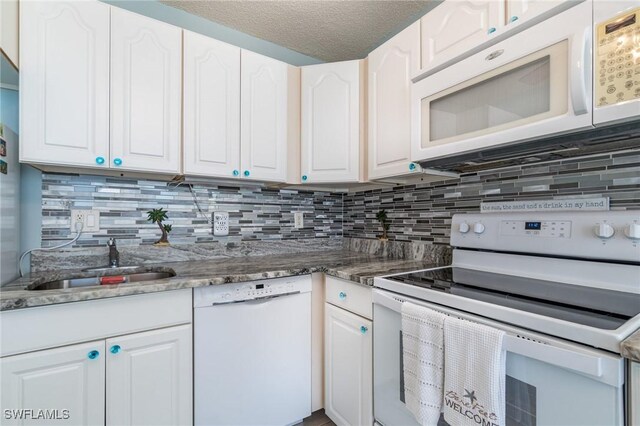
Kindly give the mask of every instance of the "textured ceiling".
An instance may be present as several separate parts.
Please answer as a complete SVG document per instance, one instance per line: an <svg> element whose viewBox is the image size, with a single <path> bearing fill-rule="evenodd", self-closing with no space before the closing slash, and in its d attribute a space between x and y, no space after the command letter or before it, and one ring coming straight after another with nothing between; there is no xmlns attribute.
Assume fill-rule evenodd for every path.
<svg viewBox="0 0 640 426"><path fill-rule="evenodd" d="M428 0L417 1L401 0L390 1L384 0L299 0L295 1L265 0L260 1L250 0L221 1L217 0L164 0L160 2L232 28L326 62L364 58L372 50L437 5L440 1Z"/></svg>

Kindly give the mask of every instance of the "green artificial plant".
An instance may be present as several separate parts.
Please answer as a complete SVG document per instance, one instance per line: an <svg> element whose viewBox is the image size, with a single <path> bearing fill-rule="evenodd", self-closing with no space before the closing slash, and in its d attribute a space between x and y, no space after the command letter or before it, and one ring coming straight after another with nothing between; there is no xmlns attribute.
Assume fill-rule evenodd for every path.
<svg viewBox="0 0 640 426"><path fill-rule="evenodd" d="M382 209L382 210L377 211L376 218L380 224L383 230L383 233L379 240L387 241L388 239L387 233L390 228L390 222L388 218L386 210Z"/></svg>
<svg viewBox="0 0 640 426"><path fill-rule="evenodd" d="M168 224L163 224L162 222L168 219L167 212L161 208L157 209L153 209L147 212L149 221L158 225L162 233L161 238L153 244L160 245L169 245L168 234L172 231L172 226Z"/></svg>

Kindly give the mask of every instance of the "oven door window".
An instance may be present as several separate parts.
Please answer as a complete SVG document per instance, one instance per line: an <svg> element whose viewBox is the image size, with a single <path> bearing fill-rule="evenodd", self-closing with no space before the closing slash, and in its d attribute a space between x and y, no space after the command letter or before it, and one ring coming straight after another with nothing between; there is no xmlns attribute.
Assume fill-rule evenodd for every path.
<svg viewBox="0 0 640 426"><path fill-rule="evenodd" d="M568 43L566 40L504 65L443 91L422 99L421 103L422 125L421 143L423 148L489 134L565 114L568 108Z"/></svg>

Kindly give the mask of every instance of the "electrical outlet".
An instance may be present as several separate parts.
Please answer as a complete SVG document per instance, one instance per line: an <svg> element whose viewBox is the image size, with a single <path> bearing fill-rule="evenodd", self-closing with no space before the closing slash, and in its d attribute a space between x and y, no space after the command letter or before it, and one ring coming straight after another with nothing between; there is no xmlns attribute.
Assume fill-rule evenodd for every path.
<svg viewBox="0 0 640 426"><path fill-rule="evenodd" d="M213 234L216 236L227 236L229 233L229 216L228 212L213 212Z"/></svg>
<svg viewBox="0 0 640 426"><path fill-rule="evenodd" d="M300 229L304 227L304 213L302 212L294 212L294 228L296 229Z"/></svg>
<svg viewBox="0 0 640 426"><path fill-rule="evenodd" d="M73 234L77 230L76 225L78 222L83 223L82 232L97 232L100 230L99 219L99 210L80 210L72 209L71 212L71 230Z"/></svg>

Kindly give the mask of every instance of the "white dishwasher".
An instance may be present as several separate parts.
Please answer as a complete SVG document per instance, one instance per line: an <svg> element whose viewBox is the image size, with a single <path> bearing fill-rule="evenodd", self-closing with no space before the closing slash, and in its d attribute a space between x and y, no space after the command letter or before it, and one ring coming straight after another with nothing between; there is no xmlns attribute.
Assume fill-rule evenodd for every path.
<svg viewBox="0 0 640 426"><path fill-rule="evenodd" d="M306 275L241 283L218 285L194 289L194 424L199 425L266 425L282 426L296 423L311 414L311 276Z"/></svg>

